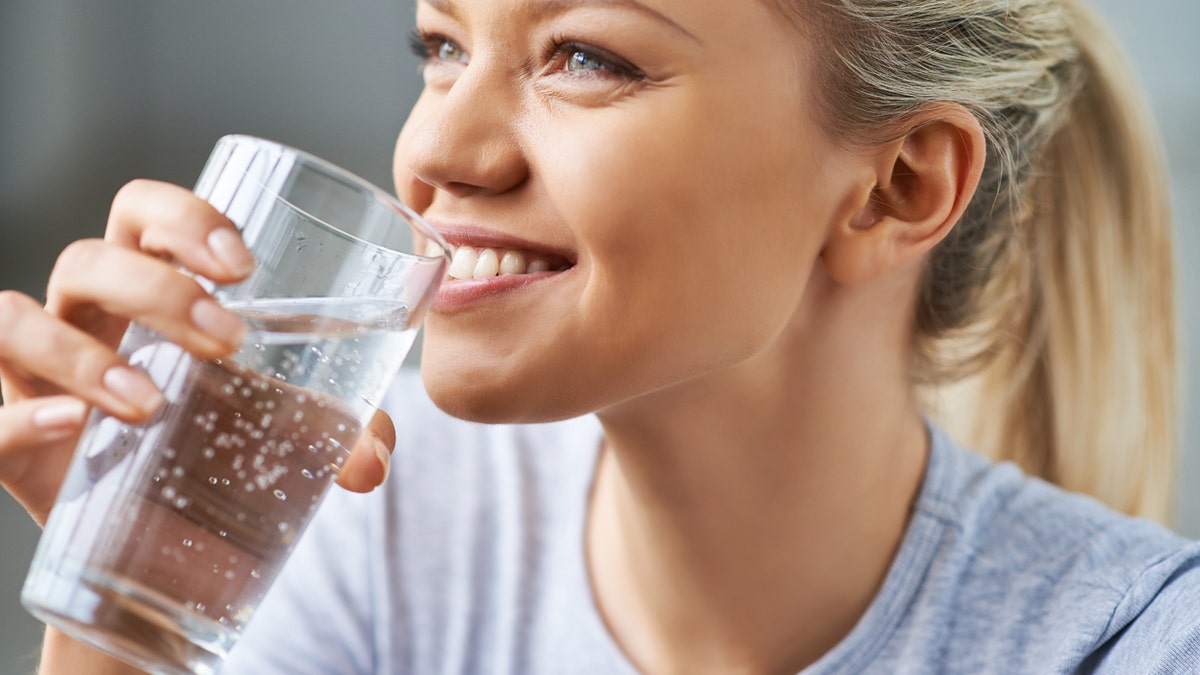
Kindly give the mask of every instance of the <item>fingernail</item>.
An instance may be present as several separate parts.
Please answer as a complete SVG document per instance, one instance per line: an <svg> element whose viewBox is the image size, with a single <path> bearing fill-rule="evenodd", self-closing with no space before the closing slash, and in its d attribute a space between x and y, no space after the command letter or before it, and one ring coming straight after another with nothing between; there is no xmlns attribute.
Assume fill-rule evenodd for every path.
<svg viewBox="0 0 1200 675"><path fill-rule="evenodd" d="M254 270L256 264L254 258L246 248L240 236L232 230L222 228L212 231L207 238L207 243L214 256L232 273L239 276L246 276Z"/></svg>
<svg viewBox="0 0 1200 675"><path fill-rule="evenodd" d="M162 395L148 378L143 374L129 367L123 366L115 366L108 369L103 376L103 383L106 389L127 403L147 413L153 413L163 402Z"/></svg>
<svg viewBox="0 0 1200 675"><path fill-rule="evenodd" d="M247 326L234 315L209 298L203 298L195 303L191 310L191 318L195 326L207 334L232 346L239 346L244 339L247 331Z"/></svg>
<svg viewBox="0 0 1200 675"><path fill-rule="evenodd" d="M388 448L379 437L373 437L373 448L378 459L384 471L384 476L381 483L386 482L390 474L391 456Z"/></svg>
<svg viewBox="0 0 1200 675"><path fill-rule="evenodd" d="M86 413L87 407L81 400L44 405L32 413L32 421L35 427L45 430L72 430L81 427Z"/></svg>

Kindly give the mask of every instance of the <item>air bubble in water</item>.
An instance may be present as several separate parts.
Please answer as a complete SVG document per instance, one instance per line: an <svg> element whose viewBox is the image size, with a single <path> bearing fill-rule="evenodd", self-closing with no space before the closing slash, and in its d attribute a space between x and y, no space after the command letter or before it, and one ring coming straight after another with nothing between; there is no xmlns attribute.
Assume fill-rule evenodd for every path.
<svg viewBox="0 0 1200 675"><path fill-rule="evenodd" d="M212 459L215 455L215 451L210 447L205 448L202 454L205 459Z"/></svg>
<svg viewBox="0 0 1200 675"><path fill-rule="evenodd" d="M210 476L208 480L209 483L215 485L218 483L218 479L214 476Z"/></svg>
<svg viewBox="0 0 1200 675"><path fill-rule="evenodd" d="M182 466L175 466L171 471L172 475L176 477L182 477L185 472Z"/></svg>
<svg viewBox="0 0 1200 675"><path fill-rule="evenodd" d="M189 539L190 538L186 538L182 540L182 542L185 547L189 547L189 548L193 546L193 540Z"/></svg>
<svg viewBox="0 0 1200 675"><path fill-rule="evenodd" d="M314 478L313 474L307 469L302 469L301 471L301 475L305 477L305 478L312 479Z"/></svg>
<svg viewBox="0 0 1200 675"><path fill-rule="evenodd" d="M275 489L273 492L274 496L281 501L286 501L287 497L283 490Z"/></svg>
<svg viewBox="0 0 1200 675"><path fill-rule="evenodd" d="M182 509L188 506L190 503L189 499L181 496L176 499L174 503L177 508Z"/></svg>
<svg viewBox="0 0 1200 675"><path fill-rule="evenodd" d="M176 495L176 491L174 487L168 485L163 488L161 493L163 498L169 500L173 499Z"/></svg>
<svg viewBox="0 0 1200 675"><path fill-rule="evenodd" d="M251 577L252 577L256 579L260 579L261 577L261 573L256 569L252 569L250 573Z"/></svg>
<svg viewBox="0 0 1200 675"><path fill-rule="evenodd" d="M236 575L234 571L232 570L227 570L224 575L226 579L230 580L234 579Z"/></svg>

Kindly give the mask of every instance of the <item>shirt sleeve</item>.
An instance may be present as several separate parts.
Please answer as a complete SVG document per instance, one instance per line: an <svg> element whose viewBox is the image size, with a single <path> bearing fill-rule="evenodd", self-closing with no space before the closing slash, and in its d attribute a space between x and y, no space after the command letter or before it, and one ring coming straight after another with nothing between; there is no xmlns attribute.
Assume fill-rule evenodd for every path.
<svg viewBox="0 0 1200 675"><path fill-rule="evenodd" d="M1200 555L1193 554L1179 565L1138 614L1095 653L1082 671L1116 675L1129 673L1167 674L1200 672ZM1147 590L1137 588L1137 583L1129 594L1134 595Z"/></svg>
<svg viewBox="0 0 1200 675"><path fill-rule="evenodd" d="M371 496L352 494L334 486L253 617L221 670L219 675L366 675L375 672L369 568L368 513L365 507Z"/></svg>

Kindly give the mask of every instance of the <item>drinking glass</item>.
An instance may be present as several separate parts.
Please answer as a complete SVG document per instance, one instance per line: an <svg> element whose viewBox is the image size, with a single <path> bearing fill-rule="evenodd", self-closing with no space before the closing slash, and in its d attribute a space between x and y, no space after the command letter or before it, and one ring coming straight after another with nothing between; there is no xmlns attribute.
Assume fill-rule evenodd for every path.
<svg viewBox="0 0 1200 675"><path fill-rule="evenodd" d="M195 190L236 224L259 265L246 281L221 287L200 279L223 305L240 316L251 329L241 350L230 358L200 361L157 334L135 324L126 333L119 352L152 378L167 401L148 423L133 426L97 412L89 420L40 541L21 598L29 612L72 636L152 673L214 673L248 621L316 509L403 360L447 266L446 243L412 211L376 187L311 155L255 137L227 136L218 141Z"/></svg>

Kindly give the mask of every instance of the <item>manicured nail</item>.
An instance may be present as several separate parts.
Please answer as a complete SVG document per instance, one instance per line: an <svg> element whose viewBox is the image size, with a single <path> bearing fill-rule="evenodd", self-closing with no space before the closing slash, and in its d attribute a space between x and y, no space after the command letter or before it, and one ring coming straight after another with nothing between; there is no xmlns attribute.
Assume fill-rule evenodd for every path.
<svg viewBox="0 0 1200 675"><path fill-rule="evenodd" d="M164 399L162 395L148 378L143 373L126 366L113 366L106 371L103 377L103 384L107 390L129 404L146 413L152 413L161 405Z"/></svg>
<svg viewBox="0 0 1200 675"><path fill-rule="evenodd" d="M373 448L378 459L384 471L384 476L381 482L385 484L390 474L391 456L388 447L384 444L382 440L377 437L373 437Z"/></svg>
<svg viewBox="0 0 1200 675"><path fill-rule="evenodd" d="M246 248L240 236L232 230L221 228L210 233L207 239L208 246L217 260L232 273L239 276L246 276L254 270L256 264L254 258Z"/></svg>
<svg viewBox="0 0 1200 675"><path fill-rule="evenodd" d="M195 326L209 335L229 345L240 346L248 330L246 325L234 315L209 298L203 298L195 303L191 310L191 318Z"/></svg>
<svg viewBox="0 0 1200 675"><path fill-rule="evenodd" d="M32 422L35 427L45 430L72 430L80 428L83 423L87 408L86 404L81 401L71 401L45 405L32 412Z"/></svg>

